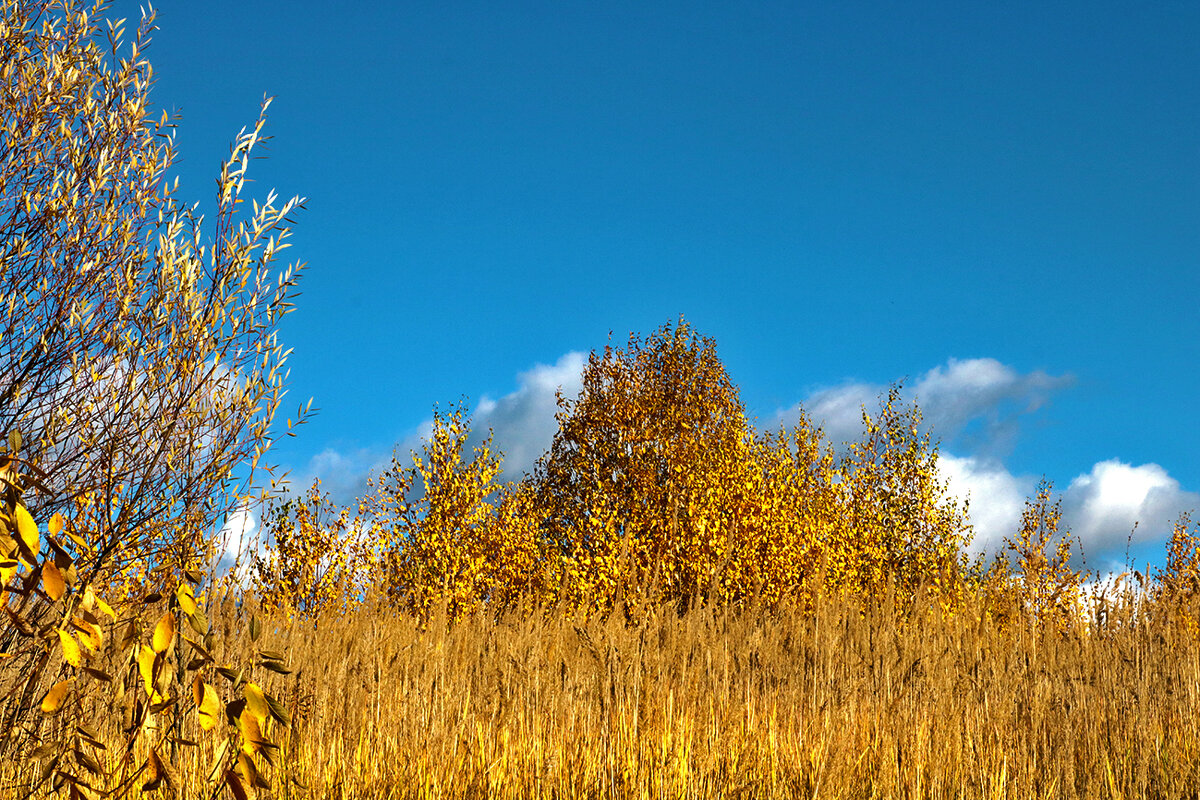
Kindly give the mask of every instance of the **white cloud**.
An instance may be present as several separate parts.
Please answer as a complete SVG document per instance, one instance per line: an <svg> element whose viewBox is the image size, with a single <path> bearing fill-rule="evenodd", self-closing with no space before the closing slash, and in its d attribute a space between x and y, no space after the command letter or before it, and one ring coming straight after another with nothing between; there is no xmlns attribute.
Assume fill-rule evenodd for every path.
<svg viewBox="0 0 1200 800"><path fill-rule="evenodd" d="M538 459L548 450L557 431L556 413L557 409L556 393L560 391L566 399L575 400L582 387L582 374L587 358L586 354L573 351L564 355L553 365L540 364L518 375L518 389L496 401L484 395L473 415L472 428L475 440L485 436L489 428L494 432L493 446L504 453L504 478L517 479L532 468Z"/></svg>
<svg viewBox="0 0 1200 800"><path fill-rule="evenodd" d="M1183 490L1177 480L1171 477L1162 466L1152 463L1136 466L1112 459L1094 464L1090 472L1078 476L1071 481L1064 494L1064 518L1088 549L1102 552L1125 547L1134 525L1138 524L1138 538L1145 534L1156 539L1166 535L1180 512L1200 507L1200 494Z"/></svg>
<svg viewBox="0 0 1200 800"><path fill-rule="evenodd" d="M1013 536L1026 500L1035 491L1036 483L1032 478L1014 476L997 461L955 456L943 453L938 462L941 475L948 483L948 492L961 500L970 499L969 516L975 532L972 548L975 552L994 552L1002 548L1004 538Z"/></svg>
<svg viewBox="0 0 1200 800"><path fill-rule="evenodd" d="M1017 431L1019 417L1036 411L1048 402L1053 393L1072 384L1071 376L1053 376L1041 370L1023 373L990 357L963 360L951 359L945 364L929 370L904 390L904 396L916 401L935 437L947 443L961 437L968 450L988 456L999 455L1009 448ZM822 389L812 393L802 404L777 412L778 421L787 425L794 421L801 406L824 428L831 441L839 446L862 437L862 407L874 414L888 390L888 385L856 382Z"/></svg>
<svg viewBox="0 0 1200 800"><path fill-rule="evenodd" d="M1113 459L1094 464L1089 471L1075 477L1061 493L1063 515L1061 528L1077 536L1089 563L1104 563L1108 570L1123 562L1123 555L1136 522L1135 544L1159 544L1169 535L1172 524L1181 512L1200 507L1200 494L1186 491L1160 466L1153 463L1135 466ZM978 552L993 552L1003 547L1003 539L1016 533L1025 501L1036 493L1037 480L1033 477L1013 475L999 461L942 454L938 464L943 478L947 479L949 493L961 499L970 497L970 518L977 534L972 548Z"/></svg>

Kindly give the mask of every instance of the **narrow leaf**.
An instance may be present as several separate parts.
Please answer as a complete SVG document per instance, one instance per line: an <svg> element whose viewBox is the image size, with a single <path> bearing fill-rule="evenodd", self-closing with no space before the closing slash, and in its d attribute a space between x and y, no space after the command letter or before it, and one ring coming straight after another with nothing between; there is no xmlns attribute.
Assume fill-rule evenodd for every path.
<svg viewBox="0 0 1200 800"><path fill-rule="evenodd" d="M112 676L104 671L83 665L82 670L89 675L103 682L112 682Z"/></svg>
<svg viewBox="0 0 1200 800"><path fill-rule="evenodd" d="M231 792L237 800L249 800L247 791L237 774L232 770L227 770L225 774L225 781Z"/></svg>
<svg viewBox="0 0 1200 800"><path fill-rule="evenodd" d="M154 694L155 665L159 655L152 648L142 645L139 653L138 660L139 671L144 682L148 696Z"/></svg>

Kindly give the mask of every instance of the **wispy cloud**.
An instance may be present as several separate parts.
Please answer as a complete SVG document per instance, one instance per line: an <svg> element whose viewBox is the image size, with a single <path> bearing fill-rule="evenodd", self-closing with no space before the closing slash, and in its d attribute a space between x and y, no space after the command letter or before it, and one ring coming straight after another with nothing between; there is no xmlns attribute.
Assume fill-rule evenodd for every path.
<svg viewBox="0 0 1200 800"><path fill-rule="evenodd" d="M1005 454L1010 450L1018 431L1020 418L1044 407L1056 392L1073 385L1074 379L1071 375L1053 376L1041 370L1023 373L992 358L953 359L926 372L905 388L904 395L920 405L926 426L944 443L955 444L971 452L994 457ZM859 439L862 432L862 407L874 412L881 396L886 394L889 385L853 382L815 391L800 404L778 412L777 420L785 425L795 421L800 405L825 427L827 435L837 445Z"/></svg>
<svg viewBox="0 0 1200 800"><path fill-rule="evenodd" d="M517 376L518 390L495 400L484 395L473 415L473 438L478 439L491 429L494 435L493 446L504 453L504 478L517 480L524 473L530 471L538 459L549 449L557 429L555 414L557 409L556 392L573 401L582 388L581 377L587 358L587 354L573 351L561 356L554 365L539 365Z"/></svg>
<svg viewBox="0 0 1200 800"><path fill-rule="evenodd" d="M368 488L368 479L371 474L379 472L391 463L392 450L379 447L359 447L341 450L329 447L313 456L303 470L289 477L287 491L306 491L316 478L320 480L322 491L327 492L334 501L344 505L364 496ZM419 441L419 435L413 434L413 440ZM426 435L428 431L423 431L421 435Z"/></svg>
<svg viewBox="0 0 1200 800"><path fill-rule="evenodd" d="M549 449L556 431L557 394L560 390L564 397L574 400L581 388L581 377L588 355L574 351L562 355L554 364L538 364L516 376L517 389L496 399L485 394L471 410L471 432L467 447L475 447L485 439L490 430L493 435L492 449L503 454L503 480L515 480L531 470L543 453ZM420 451L432 430L432 417L413 428L409 434L391 447L327 448L311 458L304 468L291 475L287 488L292 491L308 487L318 477L334 502L348 504L366 494L368 477L381 472L390 466L394 454L402 463L411 463L410 453Z"/></svg>
<svg viewBox="0 0 1200 800"><path fill-rule="evenodd" d="M1047 405L1055 393L1075 383L1071 375L1054 376L1040 370L1024 373L993 358L953 359L929 370L904 387L903 397L919 404L927 430L941 443L940 471L955 496L970 500L970 515L975 533L973 549L987 553L1003 546L1004 537L1014 534L1025 500L1035 491L1037 478L1011 474L1002 460L1014 444L1022 419ZM777 413L779 423L791 424L802 406L839 448L863 437L862 411L876 412L890 385L854 382L813 391L803 402Z"/></svg>

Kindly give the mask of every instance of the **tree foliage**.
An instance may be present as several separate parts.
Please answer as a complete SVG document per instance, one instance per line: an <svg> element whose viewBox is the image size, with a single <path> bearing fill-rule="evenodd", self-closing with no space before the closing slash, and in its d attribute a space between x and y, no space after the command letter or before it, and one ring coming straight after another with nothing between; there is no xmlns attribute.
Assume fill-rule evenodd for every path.
<svg viewBox="0 0 1200 800"><path fill-rule="evenodd" d="M174 118L151 107L153 72L146 55L155 16L148 11L127 47L123 22L104 23L105 2L0 0L0 423L8 444L0 459L0 755L33 759L30 791L54 789L73 797L126 796L165 785L178 791L173 760L183 747L200 746L182 733L196 723L218 751L213 779L240 795L266 780L257 770L271 754L270 718L283 725L282 707L256 687L250 670L285 671L282 654L260 653L254 665L217 665L209 622L213 585L200 589L212 539L228 513L247 498L270 442L271 424L283 398L286 351L277 339L277 325L290 308L301 267L276 268L301 198L279 202L273 193L243 209L249 160L263 141L267 100L255 124L239 134L220 172L215 212L210 221L176 197Z"/></svg>
<svg viewBox="0 0 1200 800"><path fill-rule="evenodd" d="M176 157L171 116L155 114L149 98L154 73L145 55L154 16L145 16L127 52L122 50L123 23L100 23L104 3L55 5L9 0L2 6L0 128L0 429L22 432L25 458L51 476L30 503L35 516L63 512L86 542L81 565L98 574L130 569L143 578L147 563L189 555L250 486L251 471L269 445L268 428L282 400L285 351L276 338L276 325L290 307L300 268L275 269L272 262L289 244L291 216L303 203L298 197L279 204L273 193L247 217L240 212L250 154L268 138L263 133L267 101L255 126L240 133L220 174L216 212L209 226L195 208L181 204L169 173Z"/></svg>
<svg viewBox="0 0 1200 800"><path fill-rule="evenodd" d="M804 413L792 427L760 435L749 422L737 390L717 354L716 344L681 319L644 339L633 335L623 350L610 345L589 357L578 398L559 397L558 433L531 476L500 485L500 456L492 451L490 438L469 449L470 423L460 408L434 415L431 434L410 468L395 460L361 504L353 534L336 547L327 539L345 526L276 529L279 541L312 541L320 553L363 551L360 573L394 604L423 615L442 605L455 617L487 606L497 611L522 602L604 610L620 607L632 614L666 603L814 602L824 592L870 597L889 591L909 598L931 590L949 607L962 595L968 571L963 549L969 532L964 509L947 497L937 472L937 454L914 406L903 405L897 388L884 399L877 415L864 413L864 438L840 456ZM263 576L260 585L269 593L284 574Z"/></svg>

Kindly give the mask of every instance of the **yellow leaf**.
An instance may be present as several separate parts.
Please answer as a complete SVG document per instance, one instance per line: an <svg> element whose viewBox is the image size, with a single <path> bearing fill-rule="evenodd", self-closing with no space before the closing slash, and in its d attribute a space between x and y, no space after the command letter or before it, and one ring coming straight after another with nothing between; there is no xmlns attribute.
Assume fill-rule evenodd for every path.
<svg viewBox="0 0 1200 800"><path fill-rule="evenodd" d="M188 583L181 583L176 591L176 597L183 612L189 616L194 615L197 609L197 605L192 588Z"/></svg>
<svg viewBox="0 0 1200 800"><path fill-rule="evenodd" d="M61 513L55 513L51 518L48 524L48 530L51 536L57 536L61 531L63 527L63 518Z"/></svg>
<svg viewBox="0 0 1200 800"><path fill-rule="evenodd" d="M174 617L172 613L168 612L160 619L153 632L152 643L153 650L157 653L162 653L169 649L173 641L176 630L176 626Z"/></svg>
<svg viewBox="0 0 1200 800"><path fill-rule="evenodd" d="M158 654L151 648L141 644L138 660L139 671L144 682L148 696L155 694L154 683L154 667Z"/></svg>
<svg viewBox="0 0 1200 800"><path fill-rule="evenodd" d="M81 618L76 617L72 620L72 624L81 632L80 640L90 651L94 652L102 646L103 642L103 633L100 627Z"/></svg>
<svg viewBox="0 0 1200 800"><path fill-rule="evenodd" d="M254 683L247 683L244 689L244 694L246 701L246 710L252 714L260 725L265 721L270 712L264 693L260 687Z"/></svg>
<svg viewBox="0 0 1200 800"><path fill-rule="evenodd" d="M96 602L97 607L104 613L110 616L114 621L116 617L115 611L104 600L97 597Z"/></svg>
<svg viewBox="0 0 1200 800"><path fill-rule="evenodd" d="M17 504L15 511L17 529L21 540L28 551L23 560L28 560L28 555L32 554L35 558L40 549L40 536L35 522L27 509L23 505Z"/></svg>
<svg viewBox="0 0 1200 800"><path fill-rule="evenodd" d="M257 720L247 707L241 713L238 720L238 726L241 733L241 751L247 754L253 754L259 751L263 747L264 738Z"/></svg>
<svg viewBox="0 0 1200 800"><path fill-rule="evenodd" d="M65 592L66 587L62 574L52 560L47 559L43 565L42 576L43 587L47 595L54 601L60 600Z"/></svg>
<svg viewBox="0 0 1200 800"><path fill-rule="evenodd" d="M56 631L60 640L64 658L72 666L79 667L81 662L81 652L79 646L71 635L65 631L60 629Z"/></svg>
<svg viewBox="0 0 1200 800"><path fill-rule="evenodd" d="M59 709L69 690L72 682L69 680L56 683L46 695L41 704L41 711L48 714L54 712Z"/></svg>
<svg viewBox="0 0 1200 800"><path fill-rule="evenodd" d="M224 715L224 710L215 688L205 682L201 687L202 697L198 704L198 712L200 725L203 730L211 730L218 725Z"/></svg>

